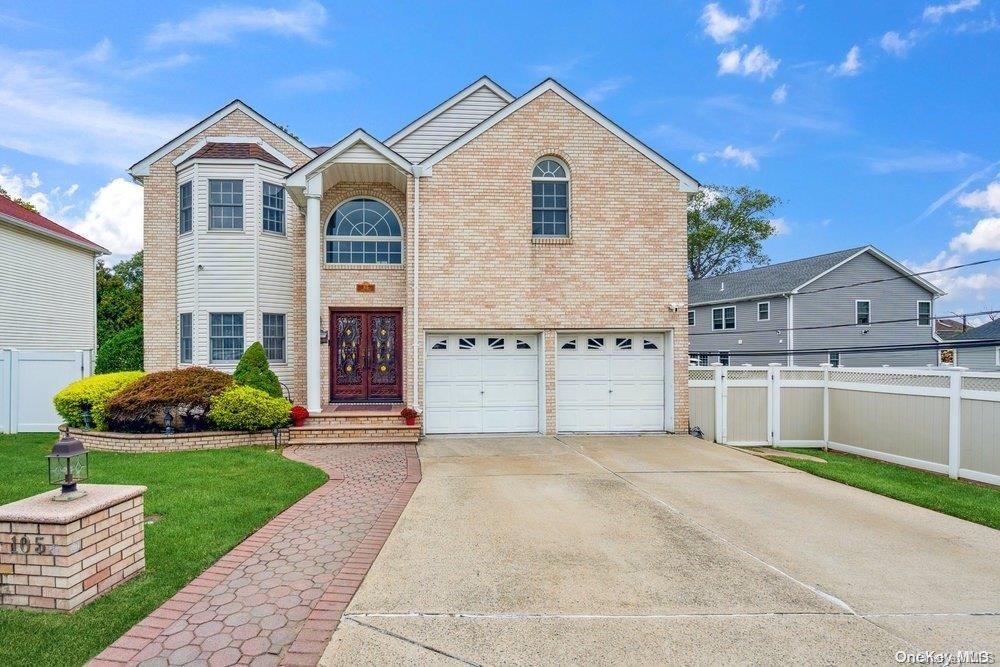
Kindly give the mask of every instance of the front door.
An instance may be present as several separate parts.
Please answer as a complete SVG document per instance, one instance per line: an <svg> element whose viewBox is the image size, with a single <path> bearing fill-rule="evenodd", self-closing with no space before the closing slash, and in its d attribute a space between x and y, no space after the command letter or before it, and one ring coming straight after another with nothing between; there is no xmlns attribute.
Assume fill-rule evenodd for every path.
<svg viewBox="0 0 1000 667"><path fill-rule="evenodd" d="M402 324L400 311L339 311L331 309L330 367L331 401L368 401L377 402L398 401L402 400Z"/></svg>

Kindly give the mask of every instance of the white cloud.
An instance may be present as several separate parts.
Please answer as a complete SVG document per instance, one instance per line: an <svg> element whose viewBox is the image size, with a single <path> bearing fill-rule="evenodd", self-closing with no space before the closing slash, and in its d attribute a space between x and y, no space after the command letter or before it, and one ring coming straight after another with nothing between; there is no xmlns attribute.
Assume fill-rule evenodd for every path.
<svg viewBox="0 0 1000 667"><path fill-rule="evenodd" d="M157 25L147 39L149 45L158 46L174 43L212 43L229 42L240 33L257 32L271 33L284 37L294 37L315 40L326 21L326 9L316 0L305 0L294 7L284 10L273 8L258 8L221 5L199 11L192 18L175 23L165 22Z"/></svg>
<svg viewBox="0 0 1000 667"><path fill-rule="evenodd" d="M791 228L784 218L775 218L770 221L772 227L775 235L786 235L791 232Z"/></svg>
<svg viewBox="0 0 1000 667"><path fill-rule="evenodd" d="M751 77L755 76L762 80L774 75L779 65L780 60L772 58L762 46L758 45L748 51L746 44L738 49L724 51L716 58L719 65L718 75L735 74Z"/></svg>
<svg viewBox="0 0 1000 667"><path fill-rule="evenodd" d="M928 5L924 10L923 15L923 19L927 21L937 23L947 16L960 12L974 9L980 5L980 0L956 0L955 2L939 5Z"/></svg>
<svg viewBox="0 0 1000 667"><path fill-rule="evenodd" d="M871 172L878 174L885 174L901 172L930 173L937 173L954 171L966 168L974 159L972 155L962 152L932 152L908 153L895 151L886 155L866 158Z"/></svg>
<svg viewBox="0 0 1000 667"><path fill-rule="evenodd" d="M986 309L990 303L996 304L997 292L1000 288L1000 270L987 267L973 267L962 269L941 271L939 270L965 263L967 259L960 253L941 251L926 263L903 261L913 272L940 271L922 277L947 292L945 296L939 298L938 302L952 304L957 312L973 312ZM937 314L944 314L939 309Z"/></svg>
<svg viewBox="0 0 1000 667"><path fill-rule="evenodd" d="M155 72L179 68L195 62L198 59L186 53L181 53L161 59L145 59L133 61L119 65L119 70L121 74L127 78L136 78L148 75Z"/></svg>
<svg viewBox="0 0 1000 667"><path fill-rule="evenodd" d="M903 57L914 44L913 36L904 37L895 31L889 31L884 34L880 41L880 45L883 50L898 57Z"/></svg>
<svg viewBox="0 0 1000 667"><path fill-rule="evenodd" d="M716 158L726 162L733 162L743 167L755 170L759 169L759 163L757 159L750 150L737 148L729 144L721 150L712 152L701 152L695 155L696 162L707 163L711 158Z"/></svg>
<svg viewBox="0 0 1000 667"><path fill-rule="evenodd" d="M142 219L143 205L143 187L121 178L116 178L98 190L95 195L82 219L57 219L57 221L96 243L108 249L114 254L131 254L142 248L143 235Z"/></svg>
<svg viewBox="0 0 1000 667"><path fill-rule="evenodd" d="M280 80L277 85L282 90L286 92L316 92L339 91L349 88L358 81L358 77L350 71L339 69L333 69L324 71L296 74Z"/></svg>
<svg viewBox="0 0 1000 667"><path fill-rule="evenodd" d="M832 65L828 67L828 71L838 76L854 76L858 74L862 67L860 56L860 46L854 45L848 51L844 60L837 65Z"/></svg>
<svg viewBox="0 0 1000 667"><path fill-rule="evenodd" d="M157 114L142 114L118 106L108 100L107 93L100 87L77 75L64 53L12 52L0 49L0 138L0 146L37 156L49 158L72 164L86 163L107 165L117 169L124 168L192 123L191 119Z"/></svg>
<svg viewBox="0 0 1000 667"><path fill-rule="evenodd" d="M949 246L954 251L970 253L980 251L993 251L1000 250L1000 217L990 217L979 220L971 232L962 233L952 239Z"/></svg>
<svg viewBox="0 0 1000 667"><path fill-rule="evenodd" d="M104 63L109 60L113 52L113 48L111 40L105 37L89 51L82 55L79 59L81 62L98 63Z"/></svg>
<svg viewBox="0 0 1000 667"><path fill-rule="evenodd" d="M1000 213L1000 180L995 180L987 185L986 189L964 193L957 198L958 204L966 208L986 211L996 213Z"/></svg>
<svg viewBox="0 0 1000 667"><path fill-rule="evenodd" d="M772 101L776 104L781 104L785 103L787 99L788 89L787 84L783 84L774 90L771 96Z"/></svg>
<svg viewBox="0 0 1000 667"><path fill-rule="evenodd" d="M744 16L729 14L715 2L707 4L704 8L701 17L704 32L718 43L725 43L730 41L739 33L750 29L755 22L761 17L772 14L776 11L779 3L777 0L750 0L748 3L747 14Z"/></svg>
<svg viewBox="0 0 1000 667"><path fill-rule="evenodd" d="M600 82L583 93L583 99L592 104L600 102L616 92L632 81L631 77L620 77L605 80Z"/></svg>

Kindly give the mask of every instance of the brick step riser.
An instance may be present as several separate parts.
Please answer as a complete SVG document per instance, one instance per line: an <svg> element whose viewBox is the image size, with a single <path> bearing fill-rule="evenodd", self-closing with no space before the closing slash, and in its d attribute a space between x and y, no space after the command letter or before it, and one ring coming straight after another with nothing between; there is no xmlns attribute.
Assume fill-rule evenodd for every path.
<svg viewBox="0 0 1000 667"><path fill-rule="evenodd" d="M366 429L364 430L329 430L291 431L290 436L290 442L302 442L313 440L360 439L367 438L398 438L404 441L415 441L419 436L419 431L396 429Z"/></svg>
<svg viewBox="0 0 1000 667"><path fill-rule="evenodd" d="M304 424L308 426L337 425L359 425L377 427L398 427L406 424L399 416L380 416L370 417L321 415L309 417ZM421 421L417 420L416 424L419 425Z"/></svg>

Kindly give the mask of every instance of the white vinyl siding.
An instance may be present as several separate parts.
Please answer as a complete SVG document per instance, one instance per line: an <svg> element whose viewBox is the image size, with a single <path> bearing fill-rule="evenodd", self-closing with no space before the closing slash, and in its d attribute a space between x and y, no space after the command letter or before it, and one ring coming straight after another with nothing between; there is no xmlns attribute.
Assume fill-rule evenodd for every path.
<svg viewBox="0 0 1000 667"><path fill-rule="evenodd" d="M76 350L92 350L96 348L96 298L94 253L0 221L0 347L12 347L27 350L67 351Z"/></svg>
<svg viewBox="0 0 1000 667"><path fill-rule="evenodd" d="M412 162L419 162L466 132L508 104L489 88L484 86L471 93L462 100L389 146L396 152Z"/></svg>

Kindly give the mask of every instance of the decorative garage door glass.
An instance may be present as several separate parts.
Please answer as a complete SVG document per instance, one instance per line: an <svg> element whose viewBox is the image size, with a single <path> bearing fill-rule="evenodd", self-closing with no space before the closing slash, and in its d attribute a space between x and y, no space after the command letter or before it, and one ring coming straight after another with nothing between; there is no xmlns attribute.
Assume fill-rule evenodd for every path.
<svg viewBox="0 0 1000 667"><path fill-rule="evenodd" d="M426 362L424 426L428 433L535 432L539 430L539 360L538 338L536 334L487 333L428 334L426 341L427 358Z"/></svg>
<svg viewBox="0 0 1000 667"><path fill-rule="evenodd" d="M402 399L402 382L401 351L402 347L401 314L397 312L373 311L352 311L348 312L332 312L331 317L334 334L331 338L330 374L331 382L331 399L335 401L397 401Z"/></svg>
<svg viewBox="0 0 1000 667"><path fill-rule="evenodd" d="M647 333L616 333L559 334L557 344L556 399L557 405L557 430L575 432L663 431L665 426L665 338L663 334Z"/></svg>

